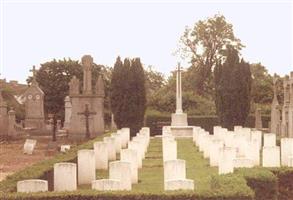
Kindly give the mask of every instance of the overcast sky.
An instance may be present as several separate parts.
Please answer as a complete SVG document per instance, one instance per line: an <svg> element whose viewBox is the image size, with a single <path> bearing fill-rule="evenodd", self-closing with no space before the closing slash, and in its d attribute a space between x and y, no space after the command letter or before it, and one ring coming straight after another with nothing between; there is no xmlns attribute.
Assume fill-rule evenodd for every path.
<svg viewBox="0 0 293 200"><path fill-rule="evenodd" d="M292 64L292 2L288 1L255 1L231 3L233 1L223 1L217 4L217 1L174 1L138 1L123 1L123 3L116 3L119 1L81 1L75 0L47 1L43 0L37 1L27 1L1 0L1 5L1 39L0 46L1 56L0 60L1 70L1 77L10 80L17 80L24 83L26 79L30 74L29 70L34 64L38 69L41 63L55 59L69 58L79 60L85 54L92 55L95 63L113 66L117 56L126 57L140 57L143 64L153 66L157 70L167 75L172 71L179 60L171 54L176 50L180 38L186 26L191 26L200 19L205 19L219 13L224 15L229 23L233 24L234 32L246 47L241 53L246 61L252 62L260 62L268 68L270 73L287 74L293 70Z"/></svg>

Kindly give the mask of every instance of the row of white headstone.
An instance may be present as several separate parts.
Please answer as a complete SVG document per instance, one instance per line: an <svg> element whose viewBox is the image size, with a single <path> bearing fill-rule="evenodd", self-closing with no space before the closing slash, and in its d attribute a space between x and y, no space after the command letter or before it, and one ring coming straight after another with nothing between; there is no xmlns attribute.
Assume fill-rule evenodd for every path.
<svg viewBox="0 0 293 200"><path fill-rule="evenodd" d="M194 190L194 181L190 179L186 179L186 165L185 160L183 160L177 159L177 141L176 141L174 136L165 133L162 137L162 147L163 157L164 179L164 190L168 191L169 190Z"/></svg>
<svg viewBox="0 0 293 200"><path fill-rule="evenodd" d="M217 166L219 174L233 173L235 168L239 168L244 167L249 168L260 165L260 153L262 150L262 167L280 167L281 163L284 166L292 166L293 158L293 138L281 138L281 152L279 146L276 145L276 135L272 133L266 133L264 134L260 131L255 131L248 128L244 128L240 126L235 126L233 132L221 127L217 126L213 128L215 134L211 135L203 129L199 127L194 127L193 132L193 140L195 144L203 154L204 158L208 158L211 166Z"/></svg>
<svg viewBox="0 0 293 200"><path fill-rule="evenodd" d="M95 142L93 146L94 150L83 149L85 150L79 150L77 154L77 164L73 163L54 163L54 191L72 191L77 189L77 185L91 184L92 189L103 191L114 190L131 190L133 184L138 183L138 168L142 168L142 160L145 156L150 140L150 129L147 127L143 127L137 135L130 140L130 128L122 128L109 137L104 137L102 141ZM39 192L48 191L48 183L46 180L31 179L17 182L17 192ZM96 180L96 169L109 169L109 179L104 179ZM116 154L120 154L120 161L116 161Z"/></svg>

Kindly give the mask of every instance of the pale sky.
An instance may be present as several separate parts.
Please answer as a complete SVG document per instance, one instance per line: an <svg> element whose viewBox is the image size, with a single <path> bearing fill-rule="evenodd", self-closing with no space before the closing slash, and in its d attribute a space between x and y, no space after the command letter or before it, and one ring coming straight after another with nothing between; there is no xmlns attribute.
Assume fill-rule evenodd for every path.
<svg viewBox="0 0 293 200"><path fill-rule="evenodd" d="M196 22L219 13L224 15L229 23L233 24L234 32L246 47L241 53L246 61L251 63L260 62L268 68L270 73L287 74L293 70L292 62L292 26L292 1L239 1L235 4L230 1L140 1L87 1L71 0L51 1L45 0L35 1L21 0L17 1L11 0L0 0L1 30L1 37L0 48L1 56L0 61L1 77L10 80L17 80L23 83L30 74L29 70L34 64L38 69L41 63L54 59L70 58L78 61L83 55L88 54L92 55L95 63L113 66L117 56L126 57L140 57L144 65L153 65L156 70L168 75L174 68L179 59L171 54L176 50L180 38L186 26L191 26Z"/></svg>

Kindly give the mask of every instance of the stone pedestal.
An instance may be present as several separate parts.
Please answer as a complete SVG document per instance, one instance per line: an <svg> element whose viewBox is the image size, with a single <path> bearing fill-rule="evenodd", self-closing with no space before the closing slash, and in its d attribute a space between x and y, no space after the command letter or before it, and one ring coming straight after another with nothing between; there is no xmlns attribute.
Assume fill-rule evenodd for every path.
<svg viewBox="0 0 293 200"><path fill-rule="evenodd" d="M171 116L171 126L188 126L187 115L186 113L173 113Z"/></svg>

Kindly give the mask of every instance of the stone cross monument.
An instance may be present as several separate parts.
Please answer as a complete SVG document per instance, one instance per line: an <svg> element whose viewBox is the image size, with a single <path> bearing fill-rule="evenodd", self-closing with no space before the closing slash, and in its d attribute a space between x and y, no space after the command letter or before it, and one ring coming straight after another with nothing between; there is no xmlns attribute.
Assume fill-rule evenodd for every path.
<svg viewBox="0 0 293 200"><path fill-rule="evenodd" d="M71 104L71 108L70 117L68 114L68 134L70 138L82 139L86 137L93 138L99 135L104 133L104 96L105 96L103 79L101 75L98 77L96 82L93 88L92 81L93 59L90 55L86 55L82 57L81 61L83 69L83 88L81 93L80 90L80 81L75 77L73 77L69 84L69 97ZM95 110L96 114L87 117L84 115L85 107L90 111ZM84 120L86 120L87 125L85 130Z"/></svg>
<svg viewBox="0 0 293 200"><path fill-rule="evenodd" d="M183 113L182 104L182 85L181 76L182 68L180 67L180 63L178 63L178 65L176 69L176 109L175 113L172 114L171 118L171 126L188 126L187 119L187 114L185 113Z"/></svg>
<svg viewBox="0 0 293 200"><path fill-rule="evenodd" d="M88 107L88 103L87 105L86 103L84 112L79 112L78 115L83 115L85 118L85 122L86 134L86 138L90 138L89 122L89 117L92 115L96 115L97 113L93 111L94 112L90 112Z"/></svg>

